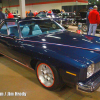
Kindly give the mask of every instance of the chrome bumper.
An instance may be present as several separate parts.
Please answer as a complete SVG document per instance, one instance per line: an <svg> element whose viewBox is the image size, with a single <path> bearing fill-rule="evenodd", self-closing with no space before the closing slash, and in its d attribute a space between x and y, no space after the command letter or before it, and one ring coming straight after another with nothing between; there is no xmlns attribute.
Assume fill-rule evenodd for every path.
<svg viewBox="0 0 100 100"><path fill-rule="evenodd" d="M80 82L78 82L77 87L76 85L77 90L85 92L92 92L96 90L100 85L100 75L99 77L94 80L95 79L90 79L90 80L84 83Z"/></svg>

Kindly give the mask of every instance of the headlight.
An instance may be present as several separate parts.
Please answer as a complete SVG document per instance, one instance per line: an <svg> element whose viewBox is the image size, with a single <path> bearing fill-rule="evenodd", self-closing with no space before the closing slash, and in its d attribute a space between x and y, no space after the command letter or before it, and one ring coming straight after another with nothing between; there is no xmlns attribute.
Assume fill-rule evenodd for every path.
<svg viewBox="0 0 100 100"><path fill-rule="evenodd" d="M87 69L87 78L88 78L93 75L94 71L94 64L91 64Z"/></svg>

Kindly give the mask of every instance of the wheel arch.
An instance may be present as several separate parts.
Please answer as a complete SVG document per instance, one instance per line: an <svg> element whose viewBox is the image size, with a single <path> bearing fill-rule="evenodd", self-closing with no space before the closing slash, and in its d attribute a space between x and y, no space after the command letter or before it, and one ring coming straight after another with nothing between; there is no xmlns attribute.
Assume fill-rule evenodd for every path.
<svg viewBox="0 0 100 100"><path fill-rule="evenodd" d="M72 80L70 80L70 78L68 78L70 76L69 74L66 74L66 69L62 69L59 66L61 66L63 64L59 62L60 61L54 58L52 58L52 57L50 58L46 56L45 57L41 57L42 56L34 57L34 58L33 57L30 63L32 68L35 70L38 63L38 62L44 63L50 66L53 66L57 71L60 78L63 82L68 82L68 80L70 80L71 81L71 83L74 83L74 81L76 81L76 80L74 80L72 81ZM73 70L68 69L68 71L73 72ZM71 75L71 78L74 77ZM72 69L76 69L76 67ZM57 62L55 63L55 61ZM77 72L75 74L77 74ZM64 63L65 64L65 62ZM56 64L58 64L56 65ZM64 79L66 79L64 80ZM52 60L52 61L51 61ZM58 61L58 62L57 61ZM58 63L59 62L59 63ZM78 76L77 76L78 77Z"/></svg>
<svg viewBox="0 0 100 100"><path fill-rule="evenodd" d="M42 58L32 58L30 62L31 67L35 70L35 68L38 62L43 62L50 65L55 67L57 70L56 65L49 61L51 60L49 58L43 59L45 58L40 59Z"/></svg>

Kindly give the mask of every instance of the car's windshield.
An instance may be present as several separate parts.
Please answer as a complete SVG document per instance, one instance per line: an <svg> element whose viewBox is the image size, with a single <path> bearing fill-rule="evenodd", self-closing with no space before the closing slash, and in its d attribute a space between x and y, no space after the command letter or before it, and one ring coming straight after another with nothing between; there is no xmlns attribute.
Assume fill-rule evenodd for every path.
<svg viewBox="0 0 100 100"><path fill-rule="evenodd" d="M42 18L44 17L55 18L60 16L57 14L53 14L49 13L45 14L47 13L40 13L35 17L42 17Z"/></svg>
<svg viewBox="0 0 100 100"><path fill-rule="evenodd" d="M36 17L46 17L46 14L44 13L40 13L39 15L38 13Z"/></svg>
<svg viewBox="0 0 100 100"><path fill-rule="evenodd" d="M30 21L24 21L19 23L21 31L23 37L30 37L39 35L52 33L62 31L60 30L64 30L64 28L59 25L55 22L50 20L33 20L35 21L32 20Z"/></svg>
<svg viewBox="0 0 100 100"><path fill-rule="evenodd" d="M53 18L60 17L58 16L60 15L56 14L47 13L47 17Z"/></svg>

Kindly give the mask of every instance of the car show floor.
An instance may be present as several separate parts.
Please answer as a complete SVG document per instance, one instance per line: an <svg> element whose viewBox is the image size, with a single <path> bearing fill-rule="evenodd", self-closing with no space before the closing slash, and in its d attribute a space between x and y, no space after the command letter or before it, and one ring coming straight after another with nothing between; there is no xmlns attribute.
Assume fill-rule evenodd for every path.
<svg viewBox="0 0 100 100"><path fill-rule="evenodd" d="M9 59L4 56L1 56L0 59L0 100L99 100L100 98L100 88L98 88L95 92L89 93L80 92L75 89L77 88L72 87L68 87L67 85L63 87L60 91L49 91L43 88L39 83L35 74L35 71L27 68ZM73 26L70 26L68 30L75 31L76 31L77 27Z"/></svg>

